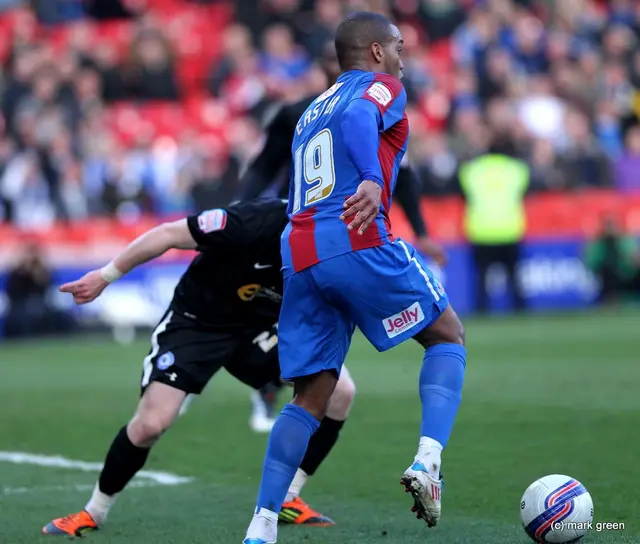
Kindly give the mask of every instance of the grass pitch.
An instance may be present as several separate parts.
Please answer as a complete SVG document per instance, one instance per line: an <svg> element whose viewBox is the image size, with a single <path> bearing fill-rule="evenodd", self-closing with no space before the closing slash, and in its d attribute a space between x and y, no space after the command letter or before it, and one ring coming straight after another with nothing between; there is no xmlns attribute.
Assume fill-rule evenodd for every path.
<svg viewBox="0 0 640 544"><path fill-rule="evenodd" d="M356 338L347 363L358 386L356 405L333 454L306 487L304 498L337 521L336 527L307 529L284 527L280 533L280 544L342 544L365 543L406 544L523 544L528 541L519 525L519 503L522 492L535 479L548 473L565 473L581 480L594 497L596 522L624 522L624 531L591 532L584 542L640 543L639 453L640 367L638 360L640 313L638 309L581 314L500 318L466 322L469 359L462 407L443 464L446 481L441 525L430 531L409 512L410 502L397 481L418 447L420 410L416 387L422 351L410 343L380 355L361 338ZM147 468L195 478L191 484L131 489L124 491L102 531L84 539L88 543L202 543L239 544L252 513L267 439L248 430L249 390L222 373L152 452ZM101 462L112 437L131 415L137 399L141 362L149 347L145 338L128 346L119 346L104 338L78 338L72 340L0 344L0 449ZM52 539L38 534L42 525L51 519L83 508L97 474L71 469L0 463L0 544L35 544Z"/></svg>

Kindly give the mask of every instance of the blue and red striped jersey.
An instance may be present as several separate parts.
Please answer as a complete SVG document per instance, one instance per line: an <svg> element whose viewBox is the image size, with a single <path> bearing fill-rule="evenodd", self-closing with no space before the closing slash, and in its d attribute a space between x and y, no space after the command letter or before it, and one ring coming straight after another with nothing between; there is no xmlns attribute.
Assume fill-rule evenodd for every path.
<svg viewBox="0 0 640 544"><path fill-rule="evenodd" d="M409 130L406 112L406 91L398 79L387 74L352 70L342 74L334 85L312 102L298 121L292 146L293 159L288 208L289 222L283 233L281 246L284 276L300 271L326 259L349 252L382 245L393 240L389 218L391 199L401 161L406 151ZM382 188L382 200L379 215L363 235L347 230L347 225L353 218L343 221L339 219L346 199L355 194L360 183L368 179L380 184Z"/></svg>

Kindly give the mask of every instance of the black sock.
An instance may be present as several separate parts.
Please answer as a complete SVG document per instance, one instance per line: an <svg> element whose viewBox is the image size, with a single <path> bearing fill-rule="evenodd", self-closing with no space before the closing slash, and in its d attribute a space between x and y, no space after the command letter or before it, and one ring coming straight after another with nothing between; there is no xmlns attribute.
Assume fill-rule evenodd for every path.
<svg viewBox="0 0 640 544"><path fill-rule="evenodd" d="M99 479L99 487L100 491L110 496L120 492L144 465L150 452L150 448L141 448L134 445L130 440L127 434L127 429L125 425L119 432L113 441L107 454L104 466Z"/></svg>
<svg viewBox="0 0 640 544"><path fill-rule="evenodd" d="M307 475L313 475L321 464L329 454L336 443L338 439L340 431L346 421L339 421L326 417L322 421L317 431L310 439L307 450L300 467Z"/></svg>

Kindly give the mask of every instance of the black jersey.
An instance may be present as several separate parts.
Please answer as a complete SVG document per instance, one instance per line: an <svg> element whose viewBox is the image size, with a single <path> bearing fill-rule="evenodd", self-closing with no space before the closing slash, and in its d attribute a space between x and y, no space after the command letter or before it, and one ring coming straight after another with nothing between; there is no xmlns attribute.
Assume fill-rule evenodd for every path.
<svg viewBox="0 0 640 544"><path fill-rule="evenodd" d="M291 150L295 129L298 121L307 108L316 97L314 94L295 103L287 104L282 107L268 126L266 142L262 150L249 166L242 180L243 190L242 199L249 199L257 198L268 187L274 182L279 183L278 194L279 198L287 198L289 193L289 186L288 179L291 166L292 154ZM398 174L394 195L403 209L416 235L423 236L427 233L426 226L419 209L420 193L419 183L411 168L405 165L401 165Z"/></svg>
<svg viewBox="0 0 640 544"><path fill-rule="evenodd" d="M209 210L187 218L188 227L198 246L199 255L195 257L176 287L171 305L173 311L203 324L226 330L273 324L278 318L282 296L280 236L288 220L286 213L287 202L279 199L240 202L223 209Z"/></svg>

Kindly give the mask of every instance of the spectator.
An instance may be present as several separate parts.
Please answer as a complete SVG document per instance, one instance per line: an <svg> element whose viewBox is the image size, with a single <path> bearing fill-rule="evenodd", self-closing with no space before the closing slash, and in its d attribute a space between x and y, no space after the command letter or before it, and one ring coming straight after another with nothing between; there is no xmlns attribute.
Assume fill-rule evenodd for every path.
<svg viewBox="0 0 640 544"><path fill-rule="evenodd" d="M584 187L599 188L612 186L612 176L610 163L607 156L598 145L590 130L588 118L582 113L576 110L568 111L566 118L567 145L562 151L559 167L563 177L563 185L568 188L579 188Z"/></svg>
<svg viewBox="0 0 640 544"><path fill-rule="evenodd" d="M413 162L414 167L418 170L423 186L423 194L431 196L439 196L455 194L459 191L455 182L458 165L458 160L449 148L446 138L442 135L432 134L423 139L418 140L416 158Z"/></svg>
<svg viewBox="0 0 640 544"><path fill-rule="evenodd" d="M29 94L32 79L41 61L41 48L36 46L29 46L16 50L9 66L9 77L6 78L2 100L2 110L7 124L7 128L11 133L14 129L14 119L19 105Z"/></svg>
<svg viewBox="0 0 640 544"><path fill-rule="evenodd" d="M214 66L209 79L208 86L210 93L214 96L218 97L222 95L224 85L233 77L243 76L241 68L247 66L246 59L255 59L255 54L250 33L246 27L238 24L234 24L225 29L222 41L222 58ZM244 74L246 77L250 74Z"/></svg>
<svg viewBox="0 0 640 544"><path fill-rule="evenodd" d="M534 192L557 191L565 189L564 182L558 168L558 159L553 146L549 140L539 139L533 143L529 160L531 171L531 179L530 192Z"/></svg>
<svg viewBox="0 0 640 544"><path fill-rule="evenodd" d="M585 262L598 278L601 285L600 300L605 303L617 302L622 294L629 293L637 297L640 292L640 254L636 242L632 237L624 235L621 231L617 220L613 217L606 217L603 223L601 234L587 246L585 254Z"/></svg>
<svg viewBox="0 0 640 544"><path fill-rule="evenodd" d="M519 118L532 137L552 140L557 145L561 145L565 138L564 118L567 106L553 92L552 80L546 75L537 75L530 78L530 90L518 100L518 106Z"/></svg>
<svg viewBox="0 0 640 544"><path fill-rule="evenodd" d="M122 72L118 64L117 54L114 47L108 43L100 43L95 51L95 55L90 64L95 66L99 73L101 81L102 99L106 102L113 102L123 100L126 96L126 87Z"/></svg>
<svg viewBox="0 0 640 544"><path fill-rule="evenodd" d="M18 263L9 273L6 284L6 293L9 303L9 309L6 317L4 329L5 336L9 338L24 338L38 336L45 334L70 332L75 326L73 318L54 307L50 302L49 293L53 285L50 272L45 264L40 249L34 245L28 245Z"/></svg>
<svg viewBox="0 0 640 544"><path fill-rule="evenodd" d="M444 38L450 37L455 31L465 20L465 16L464 11L459 2L452 0L422 0L419 4L419 9L418 14L421 22L430 41L435 42Z"/></svg>
<svg viewBox="0 0 640 544"><path fill-rule="evenodd" d="M52 227L56 217L54 202L54 196L41 171L37 154L33 151L24 151L17 154L10 160L0 181L1 191L4 197L10 204L12 220L15 225L24 230L40 230Z"/></svg>
<svg viewBox="0 0 640 544"><path fill-rule="evenodd" d="M173 57L168 42L160 31L152 29L145 29L135 38L132 49L129 79L129 91L132 97L149 100L178 100L180 96L176 79Z"/></svg>
<svg viewBox="0 0 640 544"><path fill-rule="evenodd" d="M625 148L623 156L616 161L615 170L615 183L618 190L623 193L640 193L640 125L636 125L627 132L625 143Z"/></svg>
<svg viewBox="0 0 640 544"><path fill-rule="evenodd" d="M295 43L290 29L282 24L277 24L266 29L262 41L262 50L260 56L260 70L264 77L270 94L276 98L282 96L282 91L293 85L308 72L311 66L310 60L306 52Z"/></svg>
<svg viewBox="0 0 640 544"><path fill-rule="evenodd" d="M508 88L507 84L509 79L512 75L513 67L512 60L509 54L505 49L494 47L487 52L485 65L479 76L479 96L485 103L490 100L498 96L504 96Z"/></svg>
<svg viewBox="0 0 640 544"><path fill-rule="evenodd" d="M324 48L326 43L333 39L334 32L343 17L342 3L338 0L324 0L319 2L315 2L314 9L314 15L311 27L305 34L302 39L304 45L311 56L315 58L320 58L324 53Z"/></svg>

